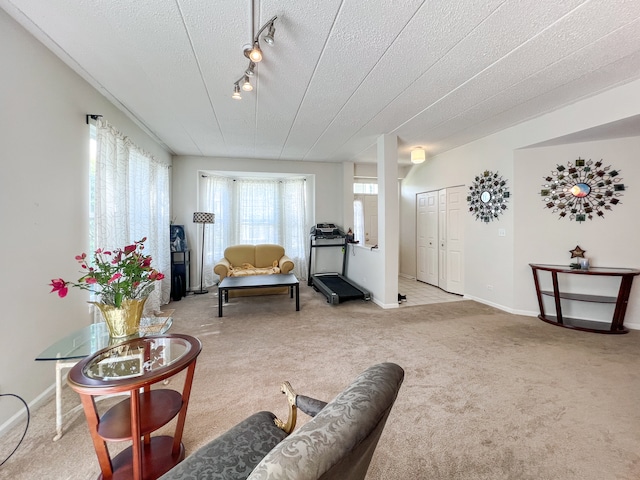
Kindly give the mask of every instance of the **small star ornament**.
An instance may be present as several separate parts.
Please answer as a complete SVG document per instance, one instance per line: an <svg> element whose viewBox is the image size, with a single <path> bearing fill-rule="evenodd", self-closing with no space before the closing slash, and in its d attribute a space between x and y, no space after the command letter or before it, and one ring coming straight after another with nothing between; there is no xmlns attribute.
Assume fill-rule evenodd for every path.
<svg viewBox="0 0 640 480"><path fill-rule="evenodd" d="M580 246L576 246L573 250L570 251L571 255L571 258L584 258L584 254L586 251L582 249L581 248Z"/></svg>

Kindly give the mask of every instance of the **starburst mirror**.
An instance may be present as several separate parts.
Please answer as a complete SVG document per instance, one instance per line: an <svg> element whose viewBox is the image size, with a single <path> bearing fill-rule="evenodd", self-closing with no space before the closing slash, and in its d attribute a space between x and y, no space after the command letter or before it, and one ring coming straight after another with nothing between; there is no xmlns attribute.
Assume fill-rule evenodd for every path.
<svg viewBox="0 0 640 480"><path fill-rule="evenodd" d="M569 162L566 166L560 165L545 178L546 182L540 192L546 207L550 209L561 218L567 217L578 222L592 220L595 216L604 217L604 210L611 210L613 206L621 203L619 199L623 194L625 187L619 174L619 170L614 169L610 166L603 167L603 160L595 162L579 158L573 162Z"/></svg>
<svg viewBox="0 0 640 480"><path fill-rule="evenodd" d="M489 222L499 217L507 207L506 202L510 195L506 185L507 181L500 176L497 172L484 171L483 174L476 176L473 183L469 188L470 192L467 198L469 205L469 210L476 219L485 222Z"/></svg>

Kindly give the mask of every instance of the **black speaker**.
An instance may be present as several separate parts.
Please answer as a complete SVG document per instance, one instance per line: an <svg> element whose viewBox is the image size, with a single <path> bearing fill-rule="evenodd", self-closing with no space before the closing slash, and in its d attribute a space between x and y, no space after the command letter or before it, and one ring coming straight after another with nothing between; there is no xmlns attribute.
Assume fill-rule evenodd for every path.
<svg viewBox="0 0 640 480"><path fill-rule="evenodd" d="M171 252L171 297L173 301L178 301L185 296L189 289L190 267L190 250L186 250L182 251Z"/></svg>

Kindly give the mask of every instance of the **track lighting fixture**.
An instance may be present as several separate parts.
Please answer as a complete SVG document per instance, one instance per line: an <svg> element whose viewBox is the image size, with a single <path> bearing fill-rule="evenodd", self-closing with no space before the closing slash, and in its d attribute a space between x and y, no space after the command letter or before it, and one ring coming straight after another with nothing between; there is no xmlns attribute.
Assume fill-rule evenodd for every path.
<svg viewBox="0 0 640 480"><path fill-rule="evenodd" d="M234 93L232 94L232 98L236 100L241 100L242 98L241 96L239 83L236 82L234 85Z"/></svg>
<svg viewBox="0 0 640 480"><path fill-rule="evenodd" d="M275 16L271 19L260 28L254 38L252 44L244 46L244 54L249 60L249 65L240 79L234 83L234 91L232 98L237 99L241 99L240 88L245 91L249 91L253 90L253 86L250 82L249 77L256 75L255 68L256 64L262 61L263 57L263 53L260 47L260 36L264 30L268 28L268 32L264 37L265 42L270 46L274 45L275 28L274 23L278 16ZM241 81L242 83L242 87L240 87Z"/></svg>

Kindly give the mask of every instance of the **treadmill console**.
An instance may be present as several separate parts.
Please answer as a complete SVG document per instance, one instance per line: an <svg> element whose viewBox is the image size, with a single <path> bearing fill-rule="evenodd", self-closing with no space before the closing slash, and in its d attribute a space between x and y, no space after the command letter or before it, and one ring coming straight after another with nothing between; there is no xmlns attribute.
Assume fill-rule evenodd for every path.
<svg viewBox="0 0 640 480"><path fill-rule="evenodd" d="M310 234L318 238L325 238L329 239L334 238L344 237L344 233L334 224L328 223L319 223L311 228Z"/></svg>

